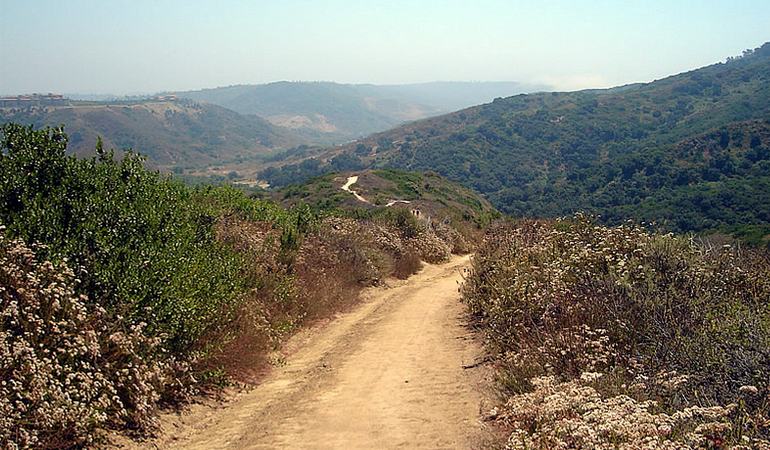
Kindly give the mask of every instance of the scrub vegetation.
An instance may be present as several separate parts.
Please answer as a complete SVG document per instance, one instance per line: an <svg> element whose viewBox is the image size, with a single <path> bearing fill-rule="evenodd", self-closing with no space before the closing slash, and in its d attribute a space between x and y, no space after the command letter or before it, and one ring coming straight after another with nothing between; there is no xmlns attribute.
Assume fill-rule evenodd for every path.
<svg viewBox="0 0 770 450"><path fill-rule="evenodd" d="M572 219L507 223L491 228L476 256L462 293L478 327L485 333L498 370L501 404L490 416L511 432L506 448L723 448L728 446L767 447L770 439L770 261L767 254L651 231L636 225L602 226L590 218L579 214Z"/></svg>
<svg viewBox="0 0 770 450"><path fill-rule="evenodd" d="M159 407L181 404L192 395L213 391L229 382L255 382L267 366L266 355L300 327L352 305L363 287L380 284L389 276L404 278L420 269L423 261L447 261L452 251L468 251L455 245L458 233L449 226L414 217L408 209L393 209L386 213L332 214L300 204L287 209L272 201L255 199L232 187L186 186L171 178L145 169L142 158L129 152L120 161L98 143L95 158L80 159L66 155L67 137L59 128L39 129L11 124L3 127L0 157L0 432L2 447L59 448L95 443L101 429L129 430L142 436L155 428Z"/></svg>

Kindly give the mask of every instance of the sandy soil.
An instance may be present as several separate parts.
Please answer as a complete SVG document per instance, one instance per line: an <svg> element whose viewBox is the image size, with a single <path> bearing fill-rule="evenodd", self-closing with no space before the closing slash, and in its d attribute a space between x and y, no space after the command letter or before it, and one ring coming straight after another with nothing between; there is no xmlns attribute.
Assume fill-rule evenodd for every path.
<svg viewBox="0 0 770 450"><path fill-rule="evenodd" d="M464 307L460 304L458 290L462 270L469 262L468 257L458 257L441 266L428 265L418 274L407 280L368 290L361 305L326 324L298 334L288 343L286 360L257 387L216 408L200 405L179 416L164 418L164 434L154 442L145 444L147 448L183 448L187 449L252 448L473 448L479 446L487 434L478 418L484 404L487 369L475 364L481 357L481 348L475 337L464 325Z"/></svg>

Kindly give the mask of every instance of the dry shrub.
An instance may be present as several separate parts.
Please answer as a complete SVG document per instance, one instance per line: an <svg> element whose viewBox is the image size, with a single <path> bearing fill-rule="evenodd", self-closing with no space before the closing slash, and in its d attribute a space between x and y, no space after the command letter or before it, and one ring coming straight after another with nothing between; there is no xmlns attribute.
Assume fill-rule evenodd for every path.
<svg viewBox="0 0 770 450"><path fill-rule="evenodd" d="M502 224L490 230L473 263L473 269L463 289L464 298L476 320L488 336L491 348L499 357L501 387L508 404L502 415L513 428L511 448L603 447L714 446L738 444L766 445L770 432L770 351L770 266L766 256L743 253L729 247L704 246L688 238L652 233L636 226L604 227L595 225L590 218L579 215L572 220ZM721 413L703 421L692 411L702 407L719 409ZM664 433L645 426L661 419L671 428Z"/></svg>
<svg viewBox="0 0 770 450"><path fill-rule="evenodd" d="M346 307L355 301L359 292L364 286L377 284L383 275L367 250L364 242L366 237L357 232L357 225L354 221L333 219L325 221L316 233L307 236L300 248L294 267L299 297L303 308L303 318L313 320L327 316Z"/></svg>
<svg viewBox="0 0 770 450"><path fill-rule="evenodd" d="M125 427L142 430L153 425L155 405L162 392L161 387L170 380L177 367L172 358L159 358L158 339L144 338L142 330L143 324L123 329L121 317L108 317L103 309L87 307L88 299L75 294L74 288L78 281L67 266L37 260L34 251L18 240L6 239L0 226L0 381L0 445L7 447L61 448L88 443L93 439L93 430L99 426Z"/></svg>
<svg viewBox="0 0 770 450"><path fill-rule="evenodd" d="M371 261L363 261L364 266L372 269L379 274L375 279L370 280L375 284L388 275L403 279L417 272L421 267L421 257L414 244L416 239L421 235L422 229L416 226L399 224L396 220L357 220L341 218L331 218L326 220L326 224L334 233L356 241L356 246L364 251L366 258Z"/></svg>
<svg viewBox="0 0 770 450"><path fill-rule="evenodd" d="M436 235L432 228L428 224L424 224L420 233L408 240L408 245L414 249L421 259L428 263L437 264L447 262L451 258L452 250L451 245Z"/></svg>
<svg viewBox="0 0 770 450"><path fill-rule="evenodd" d="M277 344L278 339L267 316L266 312L270 304L257 295L248 295L240 305L235 318L230 324L226 336L208 336L204 337L207 341L216 343L216 347L210 350L206 358L201 360L196 366L196 371L207 375L206 383L208 388L231 382L250 383L255 383L265 374L268 367L268 362L266 356Z"/></svg>
<svg viewBox="0 0 770 450"><path fill-rule="evenodd" d="M448 244L451 253L459 255L467 254L473 250L473 246L470 241L447 221L434 223L433 229L437 237L444 242Z"/></svg>
<svg viewBox="0 0 770 450"><path fill-rule="evenodd" d="M301 314L296 297L296 290L284 264L281 260L280 238L281 232L272 223L246 220L233 216L227 216L220 219L215 227L216 239L226 244L242 256L244 263L242 269L244 277L251 288L239 301L232 304L235 309L234 320L220 333L203 337L202 344L212 346L208 352L208 357L201 361L198 370L224 376L229 380L254 384L267 370L267 353L279 345L283 337L283 331L294 326Z"/></svg>
<svg viewBox="0 0 770 450"><path fill-rule="evenodd" d="M393 262L392 275L397 278L402 279L406 279L413 274L419 271L422 266L422 262L417 252L412 249L408 248L393 257Z"/></svg>
<svg viewBox="0 0 770 450"><path fill-rule="evenodd" d="M400 279L405 279L420 270L422 266L420 257L417 251L405 241L400 230L393 226L386 223L366 222L361 224L360 229L369 236L374 245L390 262L389 266L384 268L385 273Z"/></svg>
<svg viewBox="0 0 770 450"><path fill-rule="evenodd" d="M442 239L435 231L434 223L429 219L417 218L408 210L404 208L386 208L374 217L373 223L381 228L387 228L393 235L392 242L398 242L400 246L410 249L418 255L420 259L426 262L436 264L448 261L451 256L452 244Z"/></svg>
<svg viewBox="0 0 770 450"><path fill-rule="evenodd" d="M200 371L220 371L232 379L243 382L255 382L267 366L266 355L303 324L327 317L348 307L356 301L362 287L376 285L387 276L407 277L419 269L420 261L414 250L407 246L394 228L367 221L341 218L327 218L300 240L297 248L288 250L282 246L281 231L271 223L248 221L232 215L221 219L215 228L217 239L237 251L244 261L244 277L252 288L239 303L232 303L237 310L232 316L236 319L221 333L205 337L202 341L213 347L208 350L208 357L196 368Z"/></svg>

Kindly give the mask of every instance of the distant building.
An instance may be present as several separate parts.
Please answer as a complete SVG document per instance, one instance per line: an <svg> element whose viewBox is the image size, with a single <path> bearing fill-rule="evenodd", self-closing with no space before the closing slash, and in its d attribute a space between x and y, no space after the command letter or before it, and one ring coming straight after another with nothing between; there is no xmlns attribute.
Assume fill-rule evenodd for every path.
<svg viewBox="0 0 770 450"><path fill-rule="evenodd" d="M63 96L64 95L51 93L45 94L39 94L35 93L30 95L23 95L0 97L0 108L20 108L36 106L51 106L64 105L68 103L68 99Z"/></svg>
<svg viewBox="0 0 770 450"><path fill-rule="evenodd" d="M174 95L159 95L154 97L153 96L153 100L160 101L176 101L178 96Z"/></svg>

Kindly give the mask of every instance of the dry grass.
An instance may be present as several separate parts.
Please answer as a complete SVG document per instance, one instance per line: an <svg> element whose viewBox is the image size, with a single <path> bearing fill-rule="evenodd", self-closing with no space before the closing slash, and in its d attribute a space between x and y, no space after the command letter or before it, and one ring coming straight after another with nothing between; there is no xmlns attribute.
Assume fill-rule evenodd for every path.
<svg viewBox="0 0 770 450"><path fill-rule="evenodd" d="M249 284L255 286L237 306L236 319L223 333L206 337L205 343L217 343L217 348L209 351L210 356L200 363L199 370L227 376L231 380L246 383L256 382L265 372L268 366L267 354L280 346L283 341L301 326L330 317L356 303L363 288L378 284L389 276L405 278L420 270L421 262L417 252L394 225L363 220L327 218L302 239L298 249L288 256L281 246L280 231L269 223L260 223L227 216L216 225L217 238L238 252L245 260L244 270Z"/></svg>

